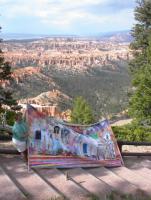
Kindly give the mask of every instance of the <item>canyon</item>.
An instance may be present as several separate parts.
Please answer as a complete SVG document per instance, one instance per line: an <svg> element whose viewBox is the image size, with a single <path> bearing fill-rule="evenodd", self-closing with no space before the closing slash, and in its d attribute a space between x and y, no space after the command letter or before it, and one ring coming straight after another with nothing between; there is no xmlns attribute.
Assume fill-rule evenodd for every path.
<svg viewBox="0 0 151 200"><path fill-rule="evenodd" d="M89 68L92 68L98 66L102 67L109 65L114 68L115 67L111 65L111 61L120 60L129 60L131 57L131 53L128 44L124 43L120 43L94 40L90 41L84 40L77 41L77 40L70 41L69 39L55 39L51 39L39 40L38 41L28 42L27 43L23 42L3 43L3 50L5 54L5 58L14 68L21 67L31 66L42 67L48 66L54 68L56 67L59 70L67 71L71 70L72 73L80 73L84 71Z"/></svg>
<svg viewBox="0 0 151 200"><path fill-rule="evenodd" d="M130 89L130 78L128 74L128 68L127 64L132 57L131 51L129 48L129 41L122 41L120 36L118 42L118 37L114 37L112 36L110 40L105 39L85 38L75 38L73 37L69 38L61 37L26 40L20 40L4 41L2 44L2 51L3 49L5 59L12 65L12 75L13 81L1 82L0 84L4 87L11 87L15 92L15 98L17 98L19 103L24 104L28 102L32 104L45 107L45 111L47 114L54 115L51 109L54 105L60 112L64 112L72 107L72 100L77 96L84 96L88 102L89 102L97 116L104 114L118 112L125 108L127 104L127 94Z"/></svg>

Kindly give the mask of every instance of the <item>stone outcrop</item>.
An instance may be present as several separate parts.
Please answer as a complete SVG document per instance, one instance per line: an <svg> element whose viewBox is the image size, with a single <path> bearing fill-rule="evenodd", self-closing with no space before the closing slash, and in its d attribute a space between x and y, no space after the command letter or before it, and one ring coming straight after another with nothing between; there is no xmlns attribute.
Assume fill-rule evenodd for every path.
<svg viewBox="0 0 151 200"><path fill-rule="evenodd" d="M68 96L64 94L58 90L53 90L51 91L50 91L42 93L36 97L27 99L20 100L19 102L21 103L25 103L34 104L46 106L49 105L47 106L54 104L55 101L56 103L60 101L68 101L72 99Z"/></svg>
<svg viewBox="0 0 151 200"><path fill-rule="evenodd" d="M35 42L25 43L6 43L2 45L5 50L5 57L7 61L11 62L12 66L17 67L36 66L43 67L47 66L51 67L55 67L59 70L70 70L75 73L80 73L91 67L111 65L111 62L117 60L129 60L131 57L131 53L127 44L103 41L91 40L93 41L85 40L68 40L63 38L59 39L53 40L55 39L40 40Z"/></svg>
<svg viewBox="0 0 151 200"><path fill-rule="evenodd" d="M46 114L46 115L58 118L65 120L69 120L70 118L70 110L64 111L62 112L59 106L59 103L61 103L65 101L69 101L72 99L58 90L51 90L53 91L46 92L41 94L36 97L27 99L22 99L17 102L25 109L27 103L32 105L38 109L40 111Z"/></svg>
<svg viewBox="0 0 151 200"><path fill-rule="evenodd" d="M90 96L91 101L93 98L92 104L96 106L101 110L104 103L102 99L109 95L110 92L106 92L106 88L111 91L113 90L113 99L117 99L113 101L114 106L118 106L118 101L123 102L122 98L125 93L124 90L130 85L127 82L128 77L127 72L127 67L123 61L126 61L132 58L132 55L128 43L116 42L114 37L112 41L103 40L105 41L87 38L50 38L34 41L26 42L22 41L6 42L2 42L2 49L6 60L10 62L13 70L12 77L15 81L14 82L6 81L0 82L3 87L12 87L15 91L14 93L17 99L24 98L28 98L28 100L21 100L20 103L29 103L33 104L46 113L56 117L56 115L62 116L68 118L68 113L57 114L61 104L61 111L70 107L70 98L67 96L59 93L58 91L66 91L73 97L83 94L83 92L86 88L85 96ZM123 86L123 93L119 94L121 89ZM93 84L91 84L89 78L92 78ZM95 105L93 104L94 102L99 102ZM103 78L109 76L109 79ZM110 88L105 86L110 85ZM115 90L119 92L114 93Z"/></svg>

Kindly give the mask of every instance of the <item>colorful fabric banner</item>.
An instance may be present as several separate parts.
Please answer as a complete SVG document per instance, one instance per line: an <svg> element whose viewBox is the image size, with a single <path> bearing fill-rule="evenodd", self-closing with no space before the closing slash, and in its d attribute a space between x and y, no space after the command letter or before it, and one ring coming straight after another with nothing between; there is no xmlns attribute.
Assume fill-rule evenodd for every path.
<svg viewBox="0 0 151 200"><path fill-rule="evenodd" d="M93 125L88 126L76 125L72 125L63 123L44 115L38 111L32 106L28 105L26 115L27 121L29 125L29 133L30 133L28 145L29 159L29 167L39 167L43 168L48 167L67 168L76 167L86 167L107 166L105 167L119 166L123 165L122 157L119 150L113 133L108 121L106 120L97 123Z"/></svg>

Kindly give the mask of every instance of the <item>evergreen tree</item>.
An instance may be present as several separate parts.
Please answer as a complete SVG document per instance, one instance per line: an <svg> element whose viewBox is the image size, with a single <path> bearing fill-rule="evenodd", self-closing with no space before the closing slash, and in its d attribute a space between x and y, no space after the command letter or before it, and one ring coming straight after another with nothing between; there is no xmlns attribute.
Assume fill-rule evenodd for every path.
<svg viewBox="0 0 151 200"><path fill-rule="evenodd" d="M138 22L133 29L132 32L134 38L134 42L132 42L131 47L133 51L134 55L134 58L130 64L130 68L132 75L133 81L132 81L134 88L134 93L130 100L130 109L129 109L131 116L135 118L140 125L143 121L147 121L150 125L151 121L151 1L143 0L139 0L138 5L135 10L135 18Z"/></svg>
<svg viewBox="0 0 151 200"><path fill-rule="evenodd" d="M133 84L135 87L136 88L134 93L130 101L130 114L134 117L140 122L146 120L149 122L151 119L151 40L149 43L149 47L148 47L146 52L147 54L147 59L146 57L147 63L143 65L142 66L137 73L136 72L133 80Z"/></svg>
<svg viewBox="0 0 151 200"><path fill-rule="evenodd" d="M21 108L18 105L17 107L17 103L15 99L13 99L12 94L12 90L9 88L4 86L3 83L5 83L5 81L12 81L11 74L11 67L9 63L5 61L2 50L0 48L0 112L2 112L3 108L1 107L5 105L7 106L11 109L13 110L17 110ZM0 39L0 43L2 42Z"/></svg>
<svg viewBox="0 0 151 200"><path fill-rule="evenodd" d="M137 5L135 9L135 19L137 22L133 28L132 31L132 36L134 37L134 41L130 44L130 47L133 51L134 58L131 62L130 64L130 68L132 75L136 73L141 68L144 63L147 63L146 56L146 51L149 45L149 41L151 34L151 1L149 0L137 0Z"/></svg>
<svg viewBox="0 0 151 200"><path fill-rule="evenodd" d="M83 124L90 124L94 122L94 119L91 107L89 105L84 98L80 96L81 97L78 97L74 100L73 107L71 114L71 121L72 123Z"/></svg>

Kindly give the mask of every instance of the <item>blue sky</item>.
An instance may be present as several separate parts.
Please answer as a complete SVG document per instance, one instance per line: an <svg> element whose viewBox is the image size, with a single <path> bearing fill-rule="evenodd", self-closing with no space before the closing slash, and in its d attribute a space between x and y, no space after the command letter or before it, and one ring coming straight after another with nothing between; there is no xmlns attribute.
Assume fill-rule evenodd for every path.
<svg viewBox="0 0 151 200"><path fill-rule="evenodd" d="M135 22L134 19L134 14L133 12L136 5L135 0L0 0L0 24L2 27L2 33L21 33L44 34L66 34L87 35L100 34L98 33L132 29L131 28Z"/></svg>

